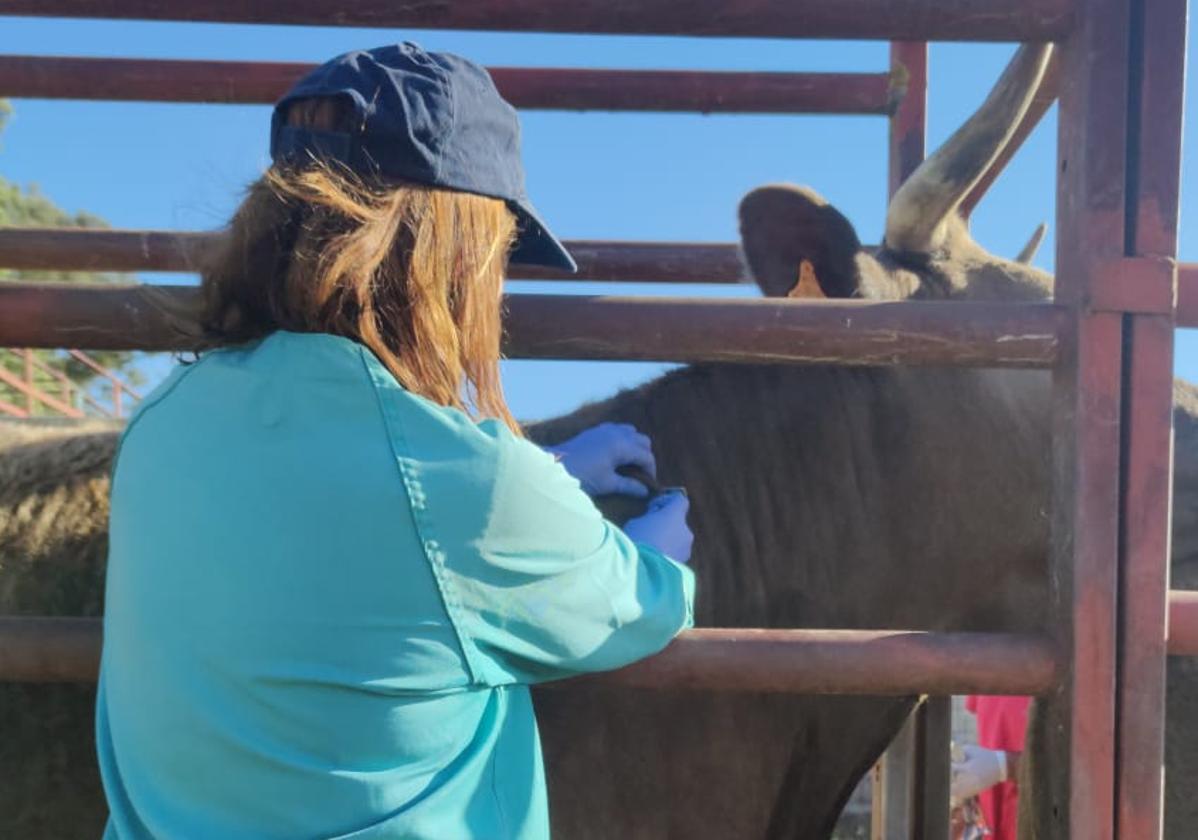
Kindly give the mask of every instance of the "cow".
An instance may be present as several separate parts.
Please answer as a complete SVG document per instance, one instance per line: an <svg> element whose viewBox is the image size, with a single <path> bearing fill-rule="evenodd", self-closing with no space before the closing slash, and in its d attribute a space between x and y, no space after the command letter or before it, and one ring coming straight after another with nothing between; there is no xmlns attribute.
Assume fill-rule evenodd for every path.
<svg viewBox="0 0 1198 840"><path fill-rule="evenodd" d="M528 427L530 438L550 445L600 421L632 423L654 438L661 484L686 486L692 498L698 625L732 627L902 628L947 631L1043 632L1048 614L1050 378L1046 371L763 365L691 365L562 417ZM821 697L615 689L588 682L536 690L535 699L543 740L555 836L566 838L828 838L851 791L901 726L917 698ZM744 261L764 295L889 300L1048 300L1053 279L1027 262L996 258L973 241L957 207L1007 144L1044 75L1051 47L1021 47L984 105L900 188L889 209L883 245L864 249L849 221L811 189L782 185L765 186L744 197L739 210ZM107 428L70 433L54 428L9 444L0 462L0 611L32 614L99 614L105 546L107 473L117 432ZM0 697L6 736L0 742L0 834L44 837L97 837L104 810L91 751L91 686L3 686ZM1174 585L1198 585L1198 390L1179 382L1175 395L1177 490L1174 519ZM1198 775L1192 666L1170 662L1168 836L1181 837L1198 813L1188 788ZM637 513L625 500L601 499L601 508L617 523Z"/></svg>

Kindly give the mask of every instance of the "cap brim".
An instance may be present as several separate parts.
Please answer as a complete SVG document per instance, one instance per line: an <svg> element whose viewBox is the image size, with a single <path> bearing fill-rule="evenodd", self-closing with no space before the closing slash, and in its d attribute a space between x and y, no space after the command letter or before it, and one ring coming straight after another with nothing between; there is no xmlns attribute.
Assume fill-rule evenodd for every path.
<svg viewBox="0 0 1198 840"><path fill-rule="evenodd" d="M577 264L561 242L553 236L530 203L524 201L508 203L518 219L518 231L515 244L510 257L510 262L516 264L544 266L563 269L572 273L577 271Z"/></svg>

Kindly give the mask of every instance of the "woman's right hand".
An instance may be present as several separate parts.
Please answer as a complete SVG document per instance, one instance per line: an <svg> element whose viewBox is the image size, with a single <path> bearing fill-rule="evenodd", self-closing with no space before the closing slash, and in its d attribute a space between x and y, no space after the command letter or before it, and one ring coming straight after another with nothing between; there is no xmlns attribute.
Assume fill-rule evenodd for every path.
<svg viewBox="0 0 1198 840"><path fill-rule="evenodd" d="M685 520L690 506L688 497L680 491L670 491L657 496L651 501L645 514L627 522L624 527L625 534L634 541L649 545L677 562L685 564L689 561L693 542L693 535Z"/></svg>

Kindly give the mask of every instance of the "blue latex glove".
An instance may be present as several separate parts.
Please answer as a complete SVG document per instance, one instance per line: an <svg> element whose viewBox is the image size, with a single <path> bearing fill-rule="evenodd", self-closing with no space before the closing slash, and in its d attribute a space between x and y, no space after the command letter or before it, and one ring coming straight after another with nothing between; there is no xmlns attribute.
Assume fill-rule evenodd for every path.
<svg viewBox="0 0 1198 840"><path fill-rule="evenodd" d="M615 472L617 468L623 466L637 466L656 478L656 468L649 438L627 424L604 423L589 429L562 444L547 449L558 458L567 471L579 481L584 491L591 496L618 494L643 498L649 496L649 490L640 482Z"/></svg>
<svg viewBox="0 0 1198 840"><path fill-rule="evenodd" d="M689 510L689 500L685 494L679 491L669 491L654 498L649 504L647 512L640 517L628 521L624 527L625 534L635 542L647 544L679 563L689 563L693 542L693 535L685 519Z"/></svg>

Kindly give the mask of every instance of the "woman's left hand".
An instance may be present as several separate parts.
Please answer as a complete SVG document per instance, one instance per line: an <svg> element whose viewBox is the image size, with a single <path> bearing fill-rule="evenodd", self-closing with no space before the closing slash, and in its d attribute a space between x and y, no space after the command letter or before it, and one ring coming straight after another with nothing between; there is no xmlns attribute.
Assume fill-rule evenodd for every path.
<svg viewBox="0 0 1198 840"><path fill-rule="evenodd" d="M567 471L578 480L587 494L592 496L619 494L643 498L649 496L649 488L640 482L616 472L618 467L633 466L641 468L651 476L656 478L656 466L649 438L627 424L605 423L588 429L564 443L546 449L555 455Z"/></svg>

